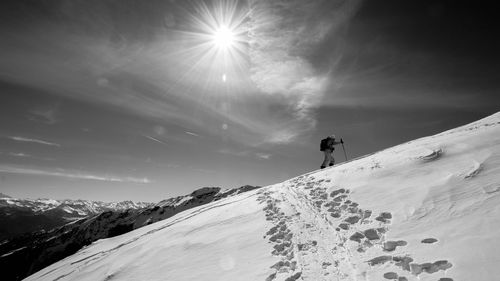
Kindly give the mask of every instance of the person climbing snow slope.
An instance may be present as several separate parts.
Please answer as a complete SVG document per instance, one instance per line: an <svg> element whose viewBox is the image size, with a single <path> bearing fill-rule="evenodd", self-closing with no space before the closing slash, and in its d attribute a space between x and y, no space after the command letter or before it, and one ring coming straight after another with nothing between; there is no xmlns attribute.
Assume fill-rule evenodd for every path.
<svg viewBox="0 0 500 281"><path fill-rule="evenodd" d="M324 152L324 160L321 166L321 169L325 168L328 164L328 166L333 166L335 163L335 161L332 154L334 150L334 146L339 144L343 144L343 140L341 138L339 142L335 141L335 135L331 135L326 138L322 140L321 139L320 147L320 151Z"/></svg>

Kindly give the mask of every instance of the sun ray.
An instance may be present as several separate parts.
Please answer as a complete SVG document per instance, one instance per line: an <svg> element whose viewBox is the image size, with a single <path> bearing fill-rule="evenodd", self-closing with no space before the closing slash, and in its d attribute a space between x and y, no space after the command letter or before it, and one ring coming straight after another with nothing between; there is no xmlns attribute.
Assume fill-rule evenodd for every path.
<svg viewBox="0 0 500 281"><path fill-rule="evenodd" d="M165 44L177 44L176 48L164 55L166 63L173 62L177 64L180 72L171 74L176 76L176 82L167 85L167 92L182 92L188 94L195 89L202 89L200 98L207 104L215 105L237 99L250 92L253 87L250 78L249 45L249 16L250 10L248 2L232 0L215 0L211 1L189 1L189 8L185 6L185 20L178 26L174 37L175 41L170 41Z"/></svg>

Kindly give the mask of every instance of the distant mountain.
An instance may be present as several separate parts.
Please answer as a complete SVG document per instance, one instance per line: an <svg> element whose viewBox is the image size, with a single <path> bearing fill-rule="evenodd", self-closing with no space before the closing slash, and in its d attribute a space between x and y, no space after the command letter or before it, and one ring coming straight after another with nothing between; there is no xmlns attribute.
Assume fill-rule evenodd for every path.
<svg viewBox="0 0 500 281"><path fill-rule="evenodd" d="M0 198L12 198L10 196L6 195L7 194L0 193Z"/></svg>
<svg viewBox="0 0 500 281"><path fill-rule="evenodd" d="M0 240L8 239L22 234L37 231L45 231L78 219L108 211L117 211L129 209L138 209L147 207L153 204L141 202L137 203L131 201L115 202L105 202L85 200L64 200L42 199L16 199L0 193Z"/></svg>
<svg viewBox="0 0 500 281"><path fill-rule="evenodd" d="M4 269L2 273L2 280L19 280L39 270L76 252L83 247L99 239L113 237L173 216L182 211L216 201L258 188L258 187L246 185L236 189L224 190L218 187L205 187L197 190L188 195L168 199L151 206L142 209L126 208L119 210L109 210L89 217L78 219L50 231L34 233L15 238L0 245L0 268ZM73 214L79 214L85 208L79 208L78 211L67 212ZM70 210L67 205L61 206L60 210ZM71 208L76 208L74 203Z"/></svg>

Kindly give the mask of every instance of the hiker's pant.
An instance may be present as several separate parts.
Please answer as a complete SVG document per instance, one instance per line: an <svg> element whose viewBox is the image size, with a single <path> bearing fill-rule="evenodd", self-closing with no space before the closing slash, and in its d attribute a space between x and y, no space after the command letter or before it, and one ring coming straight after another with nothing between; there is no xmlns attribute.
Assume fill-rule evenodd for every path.
<svg viewBox="0 0 500 281"><path fill-rule="evenodd" d="M322 167L330 166L334 165L335 162L332 154L333 152L334 151L330 149L326 149L324 152L324 160L322 164Z"/></svg>

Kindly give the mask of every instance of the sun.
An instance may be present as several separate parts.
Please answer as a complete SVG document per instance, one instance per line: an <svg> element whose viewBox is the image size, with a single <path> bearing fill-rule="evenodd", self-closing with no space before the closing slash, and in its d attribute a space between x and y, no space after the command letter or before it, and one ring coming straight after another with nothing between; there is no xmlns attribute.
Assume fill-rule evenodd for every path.
<svg viewBox="0 0 500 281"><path fill-rule="evenodd" d="M227 49L231 47L235 44L236 39L236 35L235 34L231 29L226 26L220 26L214 31L213 38L213 42L218 48L223 49Z"/></svg>
<svg viewBox="0 0 500 281"><path fill-rule="evenodd" d="M230 88L243 81L247 81L248 76L251 35L251 24L250 9L248 1L224 0L212 0L208 1L188 1L187 20L179 25L178 35L182 46L177 54L185 56L184 62L190 66L188 73L200 74L206 82L206 87L219 87L224 84L224 91L218 88L218 92L227 92Z"/></svg>

